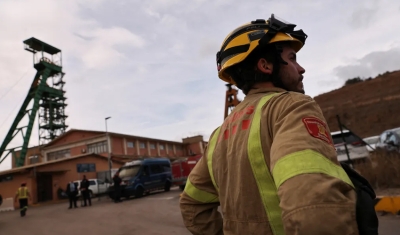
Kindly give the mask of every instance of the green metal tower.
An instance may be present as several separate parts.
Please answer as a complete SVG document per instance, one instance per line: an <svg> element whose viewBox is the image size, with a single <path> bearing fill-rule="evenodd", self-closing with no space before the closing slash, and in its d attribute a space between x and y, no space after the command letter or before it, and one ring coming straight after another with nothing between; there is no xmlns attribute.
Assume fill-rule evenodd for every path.
<svg viewBox="0 0 400 235"><path fill-rule="evenodd" d="M65 73L62 72L62 55L60 50L33 37L24 41L25 50L32 52L33 56L34 67L37 71L27 95L13 123L0 148L0 165L9 154L12 154L16 151L21 149L20 154L16 160L16 166L19 167L24 165L29 142L36 115L39 117L39 145L44 145L66 131L67 126L65 122L67 115L65 115L66 99L64 95L65 91L63 89L65 83L63 80ZM23 142L22 146L6 149L9 143L15 138L20 131L23 138ZM22 123L22 119L27 115L29 120L28 124ZM29 109L28 106L33 100L33 103ZM6 153L3 158L3 153ZM22 126L18 127L20 123Z"/></svg>

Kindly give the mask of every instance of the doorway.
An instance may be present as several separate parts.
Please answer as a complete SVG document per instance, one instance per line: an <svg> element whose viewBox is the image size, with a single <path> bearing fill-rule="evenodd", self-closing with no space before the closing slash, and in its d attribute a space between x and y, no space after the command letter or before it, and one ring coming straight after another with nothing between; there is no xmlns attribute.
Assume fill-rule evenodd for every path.
<svg viewBox="0 0 400 235"><path fill-rule="evenodd" d="M36 181L37 179L37 194L38 202L41 202L53 200L52 174L44 173L38 173L37 176Z"/></svg>

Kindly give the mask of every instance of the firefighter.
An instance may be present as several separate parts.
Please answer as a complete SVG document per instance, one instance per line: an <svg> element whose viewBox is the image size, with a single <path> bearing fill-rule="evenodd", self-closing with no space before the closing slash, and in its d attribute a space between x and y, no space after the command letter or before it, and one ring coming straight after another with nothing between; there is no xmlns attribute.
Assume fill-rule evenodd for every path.
<svg viewBox="0 0 400 235"><path fill-rule="evenodd" d="M15 197L15 202L19 201L20 212L20 216L23 217L25 216L28 208L28 197L30 201L31 200L31 196L25 182L23 182L17 191Z"/></svg>
<svg viewBox="0 0 400 235"><path fill-rule="evenodd" d="M296 56L305 43L307 36L302 30L294 30L295 25L279 20L272 14L268 20L256 20L237 28L226 37L217 55L218 77L224 81L237 86L246 95L244 99L211 135L205 154L189 175L185 189L180 199L180 208L185 226L193 234L232 235L255 234L273 235L291 234L304 235L359 234L356 218L356 192L352 182L339 163L328 126L320 108L314 100L305 94L303 79L304 69L298 62Z"/></svg>

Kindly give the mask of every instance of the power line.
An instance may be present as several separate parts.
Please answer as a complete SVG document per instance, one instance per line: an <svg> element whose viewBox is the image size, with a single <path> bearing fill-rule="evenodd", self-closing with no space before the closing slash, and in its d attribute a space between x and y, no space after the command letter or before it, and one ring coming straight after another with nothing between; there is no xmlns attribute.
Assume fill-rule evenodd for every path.
<svg viewBox="0 0 400 235"><path fill-rule="evenodd" d="M7 92L0 97L0 102L15 86L23 79L30 69L29 67L26 71L18 80Z"/></svg>
<svg viewBox="0 0 400 235"><path fill-rule="evenodd" d="M8 120L12 113L14 113L15 109L20 106L20 104L24 101L22 100L26 98L24 96L21 98L24 98L19 101L21 102L16 103L12 111L8 114L6 118L2 123L0 126L0 131L7 120Z"/></svg>

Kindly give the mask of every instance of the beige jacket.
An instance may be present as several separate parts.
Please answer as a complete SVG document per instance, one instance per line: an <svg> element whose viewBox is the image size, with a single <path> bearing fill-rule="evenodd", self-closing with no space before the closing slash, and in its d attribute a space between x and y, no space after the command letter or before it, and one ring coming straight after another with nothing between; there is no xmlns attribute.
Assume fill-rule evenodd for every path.
<svg viewBox="0 0 400 235"><path fill-rule="evenodd" d="M189 175L190 187L194 188L198 195L205 193L211 195L216 195L218 202L201 202L189 196L186 188L180 199L180 207L184 223L190 232L195 235L212 235L216 234L235 235L248 235L252 234L263 235L273 234L257 183L248 158L247 142L249 135L248 123L252 118L254 108L262 97L273 92L279 92L263 106L261 114L261 143L265 161L270 173L274 177L286 173L274 167L281 160L290 156L295 167L313 156L304 156L297 153L311 153L322 157L324 162L322 168L329 165L339 167L336 153L329 130L320 108L314 100L308 96L299 93L287 92L278 88L261 88L251 91L225 120L219 132L219 140L212 155L212 171L218 190L213 186L207 163L208 146L205 154ZM352 186L339 178L323 172L314 173L311 168L310 173L297 173L285 178L277 187L284 233L288 234L309 235L358 235L355 210L356 194ZM216 134L214 130L210 139Z"/></svg>

